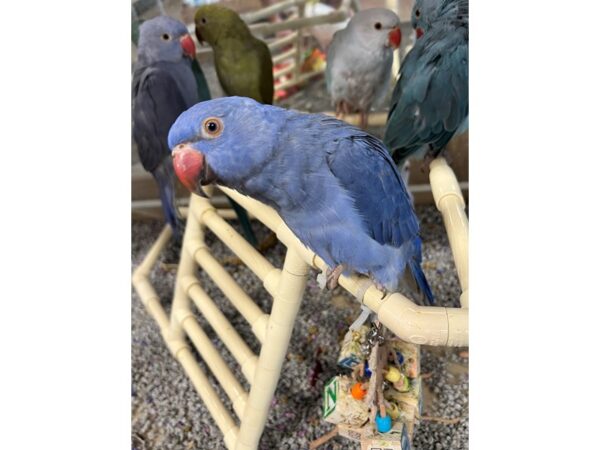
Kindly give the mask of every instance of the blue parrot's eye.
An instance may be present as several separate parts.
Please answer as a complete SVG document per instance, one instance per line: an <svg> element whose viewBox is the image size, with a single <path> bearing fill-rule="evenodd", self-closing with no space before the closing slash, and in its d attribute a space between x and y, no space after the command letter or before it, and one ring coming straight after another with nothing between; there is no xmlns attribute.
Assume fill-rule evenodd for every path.
<svg viewBox="0 0 600 450"><path fill-rule="evenodd" d="M374 27L376 30L380 30L382 28L382 24L380 22L376 22L374 26Z"/></svg>
<svg viewBox="0 0 600 450"><path fill-rule="evenodd" d="M415 17L418 17L416 18L420 17L421 14L419 9L416 9L415 12Z"/></svg>
<svg viewBox="0 0 600 450"><path fill-rule="evenodd" d="M223 125L221 120L215 117L207 118L203 123L203 128L204 134L203 132L205 138L213 138L217 137L222 133L223 129Z"/></svg>
<svg viewBox="0 0 600 450"><path fill-rule="evenodd" d="M170 35L166 33L165 33L163 34L162 34L161 38L166 41L170 40Z"/></svg>

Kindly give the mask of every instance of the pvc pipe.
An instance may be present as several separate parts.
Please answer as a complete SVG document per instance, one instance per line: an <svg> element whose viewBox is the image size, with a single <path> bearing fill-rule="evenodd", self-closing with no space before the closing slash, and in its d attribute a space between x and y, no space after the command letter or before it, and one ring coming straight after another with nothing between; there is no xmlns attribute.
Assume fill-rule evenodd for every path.
<svg viewBox="0 0 600 450"><path fill-rule="evenodd" d="M273 54L274 51L286 46L286 45L291 44L297 39L298 35L298 31L292 31L291 33L281 38L276 39L266 42L270 50Z"/></svg>
<svg viewBox="0 0 600 450"><path fill-rule="evenodd" d="M148 276L160 253L172 235L172 230L170 226L166 225L142 262L134 271L132 277L132 283L142 303L158 325L162 335L166 338L169 326L169 319L164 310L160 304L160 299L149 280Z"/></svg>
<svg viewBox="0 0 600 450"><path fill-rule="evenodd" d="M177 358L184 369L218 427L223 434L226 447L231 450L235 448L235 444L239 433L239 429L234 422L227 410L214 390L211 386L209 381L204 373L200 368L191 352L188 348L184 348L177 353Z"/></svg>
<svg viewBox="0 0 600 450"><path fill-rule="evenodd" d="M349 277L342 275L339 279L339 284L378 314L378 319L401 339L417 344L457 346L468 346L468 310L457 308L445 308L418 306L399 293L387 296L382 301L383 293L375 288L373 284L368 278L356 274ZM251 210L260 221L277 234L279 240L284 243L289 250L294 249L306 263L317 269L326 270L327 266L321 258L301 243L272 208L230 189L219 186L219 188L246 209Z"/></svg>
<svg viewBox="0 0 600 450"><path fill-rule="evenodd" d="M178 313L186 313L192 310L186 288L179 282L175 282L174 293L171 311L171 323L169 340L178 339L185 345L185 337L183 329L177 318ZM195 268L195 262L192 254L186 250L186 246L182 246L181 254L176 276L177 281L194 276ZM183 242L199 238L201 232L200 225L197 221L187 219L183 238Z"/></svg>
<svg viewBox="0 0 600 450"><path fill-rule="evenodd" d="M191 201L192 209L195 213L196 219L206 225L226 245L235 252L240 259L263 281L270 273L278 270L263 256L241 236L224 220L216 213L214 208L207 199L194 195Z"/></svg>
<svg viewBox="0 0 600 450"><path fill-rule="evenodd" d="M184 329L190 338L198 352L222 387L225 392L232 402L233 408L237 416L241 419L247 401L248 395L214 346L212 342L201 328L193 314L189 313L186 316L179 319Z"/></svg>
<svg viewBox="0 0 600 450"><path fill-rule="evenodd" d="M132 282L141 300L157 323L167 346L173 355L180 363L224 436L225 443L228 449L233 449L239 430L216 393L211 387L206 375L202 372L187 346L179 339L169 339L171 326L167 315L160 304L158 297L147 277L160 252L172 234L170 227L166 226L142 262L134 272Z"/></svg>
<svg viewBox="0 0 600 450"><path fill-rule="evenodd" d="M324 69L319 69L311 72L303 73L294 77L293 79L289 80L277 85L277 89L288 89L288 88L305 82L314 77L324 73Z"/></svg>
<svg viewBox="0 0 600 450"><path fill-rule="evenodd" d="M283 76L287 75L289 73L293 72L297 67L297 66L296 62L295 62L288 65L284 68L274 71L273 77L276 79Z"/></svg>
<svg viewBox="0 0 600 450"><path fill-rule="evenodd" d="M248 12L239 16L247 23L251 23L256 22L263 19L268 18L279 12L290 8L296 6L305 4L308 0L286 0L269 6L258 10L254 12Z"/></svg>
<svg viewBox="0 0 600 450"><path fill-rule="evenodd" d="M468 291L468 221L465 211L465 204L459 184L454 173L444 158L439 157L432 161L430 167L430 180L435 203L437 208L441 212L448 235L450 245L455 262L461 286L463 293ZM461 299L462 307L468 307L468 294ZM462 302L466 300L466 305Z"/></svg>
<svg viewBox="0 0 600 450"><path fill-rule="evenodd" d="M181 288L187 293L201 313L206 319L230 352L240 365L243 373L249 383L252 383L256 366L257 357L252 351L213 301L201 287L195 276L188 276L179 280ZM175 314L176 318L184 317L185 310Z"/></svg>
<svg viewBox="0 0 600 450"><path fill-rule="evenodd" d="M284 52L277 55L273 56L272 61L273 61L273 65L276 65L287 59L292 57L293 56L298 52L297 47L294 47Z"/></svg>
<svg viewBox="0 0 600 450"><path fill-rule="evenodd" d="M251 326L252 330L260 342L264 343L269 314L264 313L237 283L229 273L212 255L206 247L200 247L193 253L197 262L206 272L223 293Z"/></svg>
<svg viewBox="0 0 600 450"><path fill-rule="evenodd" d="M274 33L285 30L294 30L309 26L341 22L348 18L348 12L340 10L335 11L324 15L294 19L275 23L249 25L250 31L254 34L262 35Z"/></svg>
<svg viewBox="0 0 600 450"><path fill-rule="evenodd" d="M277 385L296 317L300 306L309 272L309 267L304 261L293 249L289 249L286 256L277 292L274 298L267 333L267 338L261 349L257 370L257 375L252 385L240 429L235 450L254 450L258 448L258 444L266 422L271 402Z"/></svg>

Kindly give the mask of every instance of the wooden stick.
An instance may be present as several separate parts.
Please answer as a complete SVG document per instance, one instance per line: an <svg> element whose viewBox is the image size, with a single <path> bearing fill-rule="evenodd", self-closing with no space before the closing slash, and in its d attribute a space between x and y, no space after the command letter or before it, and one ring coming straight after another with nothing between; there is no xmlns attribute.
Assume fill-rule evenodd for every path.
<svg viewBox="0 0 600 450"><path fill-rule="evenodd" d="M455 418L448 418L432 416L421 416L417 418L421 419L420 420L437 422L447 424L454 424L458 423L466 417L467 416L463 416Z"/></svg>
<svg viewBox="0 0 600 450"><path fill-rule="evenodd" d="M326 443L338 435L338 429L337 424L331 431L317 439L313 441L309 444L309 450L313 450Z"/></svg>

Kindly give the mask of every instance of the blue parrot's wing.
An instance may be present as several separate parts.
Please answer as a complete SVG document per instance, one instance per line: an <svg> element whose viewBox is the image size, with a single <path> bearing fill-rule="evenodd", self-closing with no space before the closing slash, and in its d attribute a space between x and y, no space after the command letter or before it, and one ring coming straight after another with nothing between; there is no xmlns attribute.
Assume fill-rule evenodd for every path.
<svg viewBox="0 0 600 450"><path fill-rule="evenodd" d="M420 265L422 256L418 221L405 186L397 169L386 149L379 140L367 134L361 134L357 128L357 133L339 140L337 148L328 155L327 161L330 169L341 185L352 197L369 235L380 243L397 247L410 242L411 257L407 262L411 274L424 298L430 305L434 304L434 296Z"/></svg>
<svg viewBox="0 0 600 450"><path fill-rule="evenodd" d="M440 27L423 36L407 56L401 67L401 75L393 91L392 102L385 133L384 141L394 156L396 162L402 161L418 150L424 145L431 144L434 150L440 150L446 145L468 114L468 31L463 27L453 27L449 25Z"/></svg>
<svg viewBox="0 0 600 450"><path fill-rule="evenodd" d="M380 141L370 135L359 132L339 141L337 149L329 154L327 160L330 170L355 201L356 208L361 215L366 229L371 236L380 243L399 247L405 242L412 239L418 235L418 222L405 186L394 164L387 151Z"/></svg>
<svg viewBox="0 0 600 450"><path fill-rule="evenodd" d="M175 81L170 74L159 66L150 66L135 72L132 85L134 106L133 113L133 136L137 144L141 162L145 169L150 172L154 172L164 158L170 154L167 142L167 138L170 127L181 113L187 109L185 101Z"/></svg>

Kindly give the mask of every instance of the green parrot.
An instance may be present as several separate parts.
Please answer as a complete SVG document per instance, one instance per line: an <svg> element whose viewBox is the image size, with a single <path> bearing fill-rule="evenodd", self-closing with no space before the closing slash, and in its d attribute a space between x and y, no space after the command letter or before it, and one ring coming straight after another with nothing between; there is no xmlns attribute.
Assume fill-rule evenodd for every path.
<svg viewBox="0 0 600 450"><path fill-rule="evenodd" d="M213 48L216 71L220 82L227 96L237 96L248 97L264 104L272 104L274 89L272 60L270 52L266 44L252 35L248 27L238 14L232 10L217 4L211 4L198 7L195 16L195 33L200 43L206 42Z"/></svg>

